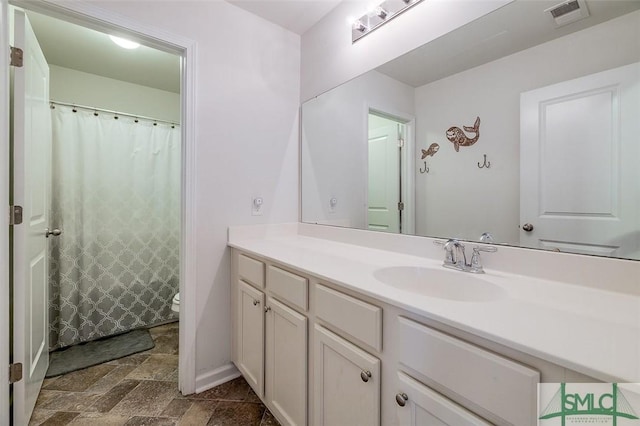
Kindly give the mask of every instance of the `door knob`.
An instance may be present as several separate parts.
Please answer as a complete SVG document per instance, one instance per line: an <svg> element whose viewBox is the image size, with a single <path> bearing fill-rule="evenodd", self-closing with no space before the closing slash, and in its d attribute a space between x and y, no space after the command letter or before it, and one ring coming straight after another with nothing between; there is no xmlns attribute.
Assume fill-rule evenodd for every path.
<svg viewBox="0 0 640 426"><path fill-rule="evenodd" d="M529 223L524 223L526 224L522 225L522 229L527 232L531 232L534 228L534 226L533 225Z"/></svg>
<svg viewBox="0 0 640 426"><path fill-rule="evenodd" d="M260 303L260 301L258 300L253 300L253 304L254 306L258 306Z"/></svg>
<svg viewBox="0 0 640 426"><path fill-rule="evenodd" d="M45 228L45 236L47 239L51 235L55 236L59 236L63 233L62 232L61 230L56 228L50 231L49 228Z"/></svg>
<svg viewBox="0 0 640 426"><path fill-rule="evenodd" d="M367 370L363 370L360 375L361 378L363 382L367 383L372 376L371 372Z"/></svg>
<svg viewBox="0 0 640 426"><path fill-rule="evenodd" d="M404 407L408 398L407 394L403 392L399 393L395 396L395 398L397 403L400 407Z"/></svg>

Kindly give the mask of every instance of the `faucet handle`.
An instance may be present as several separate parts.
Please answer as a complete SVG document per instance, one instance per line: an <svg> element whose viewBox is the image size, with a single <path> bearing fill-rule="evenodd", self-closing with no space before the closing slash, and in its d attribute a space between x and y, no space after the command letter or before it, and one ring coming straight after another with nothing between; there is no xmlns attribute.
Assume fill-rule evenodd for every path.
<svg viewBox="0 0 640 426"><path fill-rule="evenodd" d="M488 246L490 247L475 246L477 247L473 247L473 253L469 270L469 272L476 273L485 273L481 262L480 252L497 252L497 247Z"/></svg>
<svg viewBox="0 0 640 426"><path fill-rule="evenodd" d="M456 261L455 262L454 247L456 242L458 241L454 239L450 239L446 241L435 240L434 243L436 245L442 246L446 253L445 256L444 265L454 265Z"/></svg>
<svg viewBox="0 0 640 426"><path fill-rule="evenodd" d="M496 247L491 246L485 247L481 246L477 246L473 248L474 253L477 252L490 252L492 253L497 251L499 249Z"/></svg>

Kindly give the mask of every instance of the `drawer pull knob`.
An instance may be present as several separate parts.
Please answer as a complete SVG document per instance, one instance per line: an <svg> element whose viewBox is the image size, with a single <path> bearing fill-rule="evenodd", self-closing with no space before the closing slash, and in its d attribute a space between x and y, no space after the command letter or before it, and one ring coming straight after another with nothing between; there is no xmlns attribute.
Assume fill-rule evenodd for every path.
<svg viewBox="0 0 640 426"><path fill-rule="evenodd" d="M360 375L361 378L363 382L367 383L372 376L371 372L367 370L363 370Z"/></svg>
<svg viewBox="0 0 640 426"><path fill-rule="evenodd" d="M397 403L400 407L404 407L406 404L407 399L408 401L408 397L406 393L398 393L395 398Z"/></svg>
<svg viewBox="0 0 640 426"><path fill-rule="evenodd" d="M271 309L271 307L270 306L266 306L264 309L265 314L266 313L270 311Z"/></svg>
<svg viewBox="0 0 640 426"><path fill-rule="evenodd" d="M254 306L258 306L260 303L260 301L258 300L253 300L253 304Z"/></svg>

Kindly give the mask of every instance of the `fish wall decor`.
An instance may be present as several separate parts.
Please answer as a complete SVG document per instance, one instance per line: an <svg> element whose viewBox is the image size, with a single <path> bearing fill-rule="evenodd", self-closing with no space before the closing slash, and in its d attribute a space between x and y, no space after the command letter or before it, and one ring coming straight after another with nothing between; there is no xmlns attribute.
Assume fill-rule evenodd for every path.
<svg viewBox="0 0 640 426"><path fill-rule="evenodd" d="M459 152L459 146L470 146L477 142L480 136L479 131L480 123L480 119L478 116L473 127L463 126L464 131L471 133L475 133L475 136L473 138L469 138L459 127L454 126L449 128L446 132L446 136L448 140L454 144L454 148L456 152Z"/></svg>
<svg viewBox="0 0 640 426"><path fill-rule="evenodd" d="M439 148L439 144L435 143L432 143L427 150L421 149L422 152L421 159L425 159L428 156L433 156L438 152Z"/></svg>

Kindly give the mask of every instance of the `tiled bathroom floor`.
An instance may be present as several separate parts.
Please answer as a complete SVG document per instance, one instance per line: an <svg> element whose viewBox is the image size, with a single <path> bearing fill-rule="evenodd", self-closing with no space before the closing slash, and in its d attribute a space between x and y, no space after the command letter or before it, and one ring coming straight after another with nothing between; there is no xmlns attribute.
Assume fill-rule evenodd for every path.
<svg viewBox="0 0 640 426"><path fill-rule="evenodd" d="M205 425L262 426L279 425L276 420L261 402L243 378L239 378L199 394L182 396L178 390L178 322L149 329L156 345L153 349L99 365L46 380L37 401L30 425L98 425L102 426L129 425L183 425L190 426Z"/></svg>

